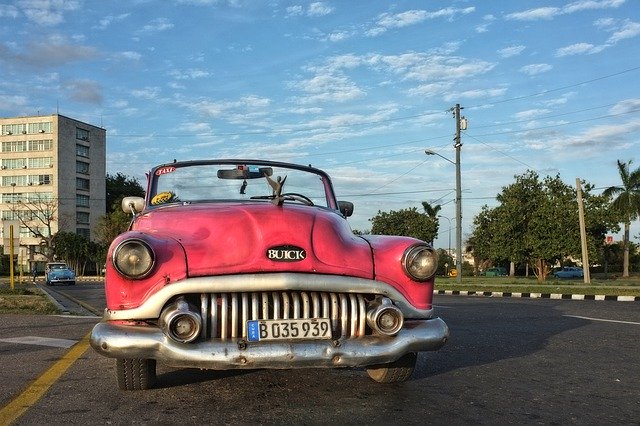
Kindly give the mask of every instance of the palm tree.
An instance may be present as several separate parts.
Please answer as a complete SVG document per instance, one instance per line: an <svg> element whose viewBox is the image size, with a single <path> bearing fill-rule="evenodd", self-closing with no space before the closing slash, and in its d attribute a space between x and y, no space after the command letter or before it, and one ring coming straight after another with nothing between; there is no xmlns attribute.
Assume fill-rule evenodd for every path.
<svg viewBox="0 0 640 426"><path fill-rule="evenodd" d="M424 210L427 215L433 219L437 217L438 213L441 209L441 205L436 204L438 205L433 206L429 203L423 200L422 205Z"/></svg>
<svg viewBox="0 0 640 426"><path fill-rule="evenodd" d="M623 262L623 277L629 277L629 240L630 226L631 222L640 216L640 168L630 171L632 160L625 163L618 160L617 164L622 184L621 186L613 186L606 188L602 195L609 197L615 197L612 203L613 209L620 214L621 219L624 221L624 236L623 245L624 249Z"/></svg>

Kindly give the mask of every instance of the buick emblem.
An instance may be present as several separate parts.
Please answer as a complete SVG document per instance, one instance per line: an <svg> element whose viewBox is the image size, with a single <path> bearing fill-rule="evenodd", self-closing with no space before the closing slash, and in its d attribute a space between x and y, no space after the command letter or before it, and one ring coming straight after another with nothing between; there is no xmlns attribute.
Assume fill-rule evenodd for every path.
<svg viewBox="0 0 640 426"><path fill-rule="evenodd" d="M274 261L283 262L295 262L304 260L306 257L306 251L299 247L288 245L283 245L281 246L277 246L267 249L266 254L267 258Z"/></svg>

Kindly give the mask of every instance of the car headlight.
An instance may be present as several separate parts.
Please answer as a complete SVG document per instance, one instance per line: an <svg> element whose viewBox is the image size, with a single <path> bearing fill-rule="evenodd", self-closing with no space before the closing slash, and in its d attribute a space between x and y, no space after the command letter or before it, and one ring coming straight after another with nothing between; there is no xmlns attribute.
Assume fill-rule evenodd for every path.
<svg viewBox="0 0 640 426"><path fill-rule="evenodd" d="M114 251L113 258L113 264L117 271L128 278L137 279L143 278L148 275L154 266L155 254L149 245L143 241L138 239L132 239L121 242Z"/></svg>
<svg viewBox="0 0 640 426"><path fill-rule="evenodd" d="M405 272L413 279L417 281L426 281L434 275L437 269L438 263L438 257L436 251L431 247L424 245L415 245L406 250L403 256L402 261Z"/></svg>

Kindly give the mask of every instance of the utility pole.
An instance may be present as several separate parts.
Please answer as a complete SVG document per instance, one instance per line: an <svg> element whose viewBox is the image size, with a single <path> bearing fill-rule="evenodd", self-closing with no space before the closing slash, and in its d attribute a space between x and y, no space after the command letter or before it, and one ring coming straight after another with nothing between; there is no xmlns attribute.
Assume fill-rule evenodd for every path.
<svg viewBox="0 0 640 426"><path fill-rule="evenodd" d="M461 139L461 130L466 130L466 119L460 117L460 110L462 109L459 104L456 104L453 110L456 123L456 132L454 140L454 145L456 152L455 164L456 170L456 273L457 271L456 280L458 284L462 284L462 264L463 260L462 253L462 216L461 193L461 171L460 166L461 148L462 144Z"/></svg>
<svg viewBox="0 0 640 426"><path fill-rule="evenodd" d="M586 233L585 223L584 208L584 204L581 187L580 179L576 177L577 197L579 216L579 222L581 239L582 257L583 272L584 284L591 284L590 277L589 262L587 242Z"/></svg>

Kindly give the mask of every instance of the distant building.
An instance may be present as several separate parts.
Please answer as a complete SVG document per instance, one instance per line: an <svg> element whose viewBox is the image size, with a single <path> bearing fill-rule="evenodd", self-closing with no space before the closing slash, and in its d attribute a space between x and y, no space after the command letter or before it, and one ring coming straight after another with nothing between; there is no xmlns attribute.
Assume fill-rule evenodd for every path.
<svg viewBox="0 0 640 426"><path fill-rule="evenodd" d="M43 235L50 236L60 231L76 233L92 240L95 238L94 230L99 218L105 214L106 174L106 130L62 115L55 115L6 118L0 118L0 212L2 221L22 221L19 231L20 245L17 253L19 265L28 267L35 262L45 261L41 248L42 238L37 236L33 229ZM37 217L49 215L52 219L47 226ZM8 242L9 235L3 235L4 241Z"/></svg>

